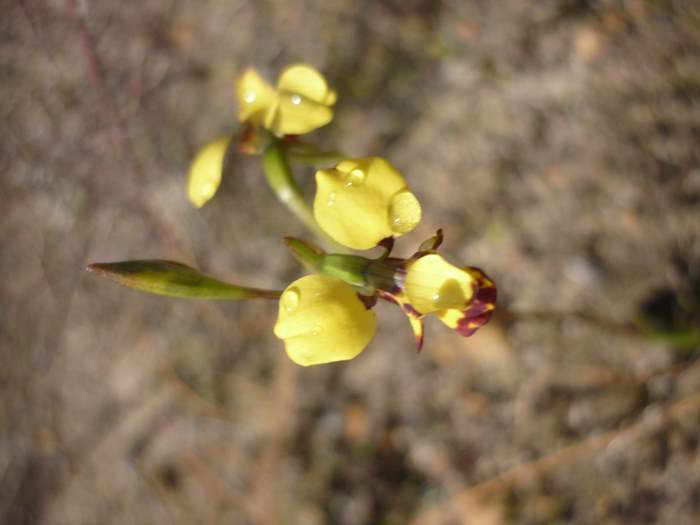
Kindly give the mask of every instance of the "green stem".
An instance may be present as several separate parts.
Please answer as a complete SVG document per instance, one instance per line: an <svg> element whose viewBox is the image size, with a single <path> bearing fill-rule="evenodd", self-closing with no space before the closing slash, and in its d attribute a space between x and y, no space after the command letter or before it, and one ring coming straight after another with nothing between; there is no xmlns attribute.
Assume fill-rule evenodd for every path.
<svg viewBox="0 0 700 525"><path fill-rule="evenodd" d="M267 143L262 155L263 170L269 185L283 204L312 232L329 248L341 252L347 252L345 248L339 245L322 230L315 221L312 211L305 200L294 178L284 146L279 139L270 133L266 133Z"/></svg>
<svg viewBox="0 0 700 525"><path fill-rule="evenodd" d="M321 151L317 149L315 145L307 142L296 141L284 145L286 154L290 161L303 165L310 166L333 166L338 164L342 161L348 159L348 155L338 151Z"/></svg>

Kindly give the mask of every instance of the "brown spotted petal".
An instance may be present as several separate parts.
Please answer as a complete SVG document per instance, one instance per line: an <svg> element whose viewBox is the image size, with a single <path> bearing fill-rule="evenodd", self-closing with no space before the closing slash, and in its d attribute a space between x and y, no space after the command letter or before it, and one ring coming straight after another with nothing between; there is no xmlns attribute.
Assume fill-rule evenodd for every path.
<svg viewBox="0 0 700 525"><path fill-rule="evenodd" d="M466 267L462 269L474 278L474 293L470 302L464 310L454 309L447 309L436 312L437 317L448 326L463 336L467 337L472 335L481 327L488 323L491 319L497 298L497 289L492 280L480 269L473 267Z"/></svg>

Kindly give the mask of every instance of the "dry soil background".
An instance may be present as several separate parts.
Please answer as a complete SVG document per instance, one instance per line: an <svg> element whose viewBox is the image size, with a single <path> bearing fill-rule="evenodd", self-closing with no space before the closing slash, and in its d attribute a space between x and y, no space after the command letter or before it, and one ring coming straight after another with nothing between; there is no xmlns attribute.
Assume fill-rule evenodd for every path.
<svg viewBox="0 0 700 525"><path fill-rule="evenodd" d="M0 18L0 271L0 522L4 524L290 524L697 523L700 519L700 367L697 363L700 313L700 8L694 0L510 0L488 1L213 0L183 1L5 0ZM415 355L407 322L396 308L381 306L379 334L369 348L353 362L302 369L290 363L272 332L276 303L190 303L142 295L83 273L86 262L155 257L182 260L228 280L278 288L303 274L279 239L304 232L274 201L255 158L234 158L218 196L200 212L190 207L183 192L187 164L200 144L236 129L232 81L245 66L254 65L270 77L294 60L320 67L340 94L335 122L314 136L355 155L383 154L402 170L424 205L424 222L398 245L404 255L439 226L446 230L444 253L452 261L484 267L500 287L499 318L471 339L461 339L436 322L429 324L424 353ZM301 171L305 189L312 194L311 173Z"/></svg>

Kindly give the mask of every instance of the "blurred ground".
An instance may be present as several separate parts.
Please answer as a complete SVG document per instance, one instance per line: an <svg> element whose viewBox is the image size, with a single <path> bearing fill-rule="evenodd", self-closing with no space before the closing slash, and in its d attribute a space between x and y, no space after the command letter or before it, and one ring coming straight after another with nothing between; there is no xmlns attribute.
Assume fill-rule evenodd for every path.
<svg viewBox="0 0 700 525"><path fill-rule="evenodd" d="M93 2L24 0L4 3L0 20L1 195L0 434L0 523L7 524L291 524L698 523L700 519L700 367L697 363L700 310L700 6L691 0L393 1L302 0ZM484 267L500 287L499 319L470 339L461 339L436 322L429 324L424 353L416 357L408 324L396 308L380 306L380 333L368 349L352 362L302 369L290 363L272 333L275 303L219 304L168 300L125 290L83 272L86 262L155 257L183 260L230 281L280 288L303 272L286 252L279 238L304 233L273 200L254 158L234 159L220 195L199 212L184 199L185 168L199 145L236 128L231 79L251 63L271 77L293 60L309 62L322 69L339 92L337 120L314 135L355 155L381 154L402 169L424 205L424 222L397 249L407 255L438 226L446 230L444 253L452 261Z"/></svg>

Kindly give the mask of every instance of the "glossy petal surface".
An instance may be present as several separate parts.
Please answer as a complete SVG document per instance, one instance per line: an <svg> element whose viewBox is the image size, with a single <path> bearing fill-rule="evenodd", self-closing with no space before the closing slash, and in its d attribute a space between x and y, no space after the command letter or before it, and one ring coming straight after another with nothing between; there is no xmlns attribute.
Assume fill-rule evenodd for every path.
<svg viewBox="0 0 700 525"><path fill-rule="evenodd" d="M332 169L319 170L316 174L317 190L314 203L314 215L321 228L337 242L354 249L370 249L387 237L398 236L411 231L419 223L421 216L420 204L414 194L410 192L402 175L387 161L378 157L345 160Z"/></svg>
<svg viewBox="0 0 700 525"><path fill-rule="evenodd" d="M301 64L297 64L287 67L281 74L278 81L277 88L279 92L295 93L300 95L311 101L323 104L333 104L335 100L334 92L330 90L324 77L319 71L309 65ZM327 102L328 98L333 101Z"/></svg>
<svg viewBox="0 0 700 525"><path fill-rule="evenodd" d="M277 84L278 100L274 116L268 124L269 129L280 135L293 134L305 134L329 123L333 117L333 113L330 107L335 101L335 93L329 88L323 75L314 68L304 64L296 64L285 69L280 76Z"/></svg>
<svg viewBox="0 0 700 525"><path fill-rule="evenodd" d="M195 157L192 162L189 170L187 192L189 200L198 208L202 207L204 204L214 196L220 184L226 152L231 141L231 137L226 136L218 139L202 148Z"/></svg>
<svg viewBox="0 0 700 525"><path fill-rule="evenodd" d="M404 285L404 291L411 305L422 314L453 309L462 310L469 304L473 296L476 283L475 279L466 271L450 264L437 254L428 254L412 262L408 268Z"/></svg>
<svg viewBox="0 0 700 525"><path fill-rule="evenodd" d="M279 135L296 135L308 133L329 123L333 117L333 111L327 106L295 93L281 92L278 97L278 101L273 111L267 115L266 127Z"/></svg>
<svg viewBox="0 0 700 525"><path fill-rule="evenodd" d="M278 318L274 330L275 335L284 341L287 354L295 363L304 366L347 360L356 357L370 342L376 331L376 318L372 311L368 310L351 287L338 279L320 275L309 275L295 281L287 287L280 298Z"/></svg>
<svg viewBox="0 0 700 525"><path fill-rule="evenodd" d="M271 107L276 103L277 97L277 93L273 87L268 83L253 69L249 68L241 75L236 84L236 92L238 107L238 116L240 121L249 121L257 124L261 124Z"/></svg>

